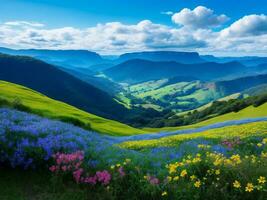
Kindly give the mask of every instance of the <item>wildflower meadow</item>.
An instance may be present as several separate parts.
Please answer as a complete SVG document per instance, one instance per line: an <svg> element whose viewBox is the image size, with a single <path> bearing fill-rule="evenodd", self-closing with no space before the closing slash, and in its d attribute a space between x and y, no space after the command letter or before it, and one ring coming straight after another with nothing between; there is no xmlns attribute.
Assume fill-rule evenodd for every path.
<svg viewBox="0 0 267 200"><path fill-rule="evenodd" d="M64 199L176 199L218 199L222 200L239 199L256 199L263 200L267 198L267 122L263 121L244 124L211 129L196 133L181 134L168 136L155 139L151 137L144 140L135 140L129 137L122 137L118 138L99 134L81 129L72 125L9 109L0 109L0 171L1 177L10 168L17 170L21 173L37 173L47 181L43 189L48 187L49 194L63 194L63 188L71 188L71 197L64 195Z"/></svg>

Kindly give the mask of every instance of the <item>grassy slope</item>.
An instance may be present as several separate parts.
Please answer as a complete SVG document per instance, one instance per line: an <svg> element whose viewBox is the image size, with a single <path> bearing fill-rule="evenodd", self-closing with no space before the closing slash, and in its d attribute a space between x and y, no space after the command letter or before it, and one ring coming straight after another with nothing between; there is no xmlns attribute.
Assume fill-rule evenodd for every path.
<svg viewBox="0 0 267 200"><path fill-rule="evenodd" d="M216 139L231 138L236 137L245 138L253 136L266 136L267 132L267 122L253 122L255 123L251 123L240 125L229 126L220 128L212 129L205 131L196 133L188 134L184 134L176 135L165 137L158 139L145 140L133 141L129 141L119 144L120 147L125 148L139 150L141 150L145 148L164 147L176 146L180 144L180 142L188 140L191 140L199 138L208 139Z"/></svg>
<svg viewBox="0 0 267 200"><path fill-rule="evenodd" d="M179 116L184 115L185 115L189 112L194 112L195 110L197 111L201 111L209 107L213 104L213 100L212 102L206 104L202 106L195 109L182 112L176 114ZM241 94L240 93L236 93L231 95L215 100L218 101L227 101L232 99L236 99L240 97Z"/></svg>
<svg viewBox="0 0 267 200"><path fill-rule="evenodd" d="M258 107L256 107L250 106L236 113L234 112L229 113L219 116L213 118L194 124L186 126L177 127L173 127L155 128L145 128L144 130L152 132L169 131L179 130L183 129L196 128L212 124L216 123L221 122L232 120L236 120L248 118L262 117L267 116L267 103L266 103Z"/></svg>
<svg viewBox="0 0 267 200"><path fill-rule="evenodd" d="M144 133L143 131L115 121L102 118L92 114L85 112L74 107L59 101L54 100L43 95L37 92L22 86L2 81L0 81L0 97L8 100L9 101L13 101L17 97L21 99L24 105L31 108L32 110L42 114L43 116L53 118L66 117L70 117L78 119L85 123L90 123L92 129L98 132L105 133L105 134L122 136L123 135L131 135Z"/></svg>

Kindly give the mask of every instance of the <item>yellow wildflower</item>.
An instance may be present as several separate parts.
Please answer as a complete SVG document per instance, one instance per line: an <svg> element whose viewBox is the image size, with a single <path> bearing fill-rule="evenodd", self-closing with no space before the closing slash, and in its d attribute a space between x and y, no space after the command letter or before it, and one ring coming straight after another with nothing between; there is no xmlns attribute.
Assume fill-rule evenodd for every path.
<svg viewBox="0 0 267 200"><path fill-rule="evenodd" d="M214 162L212 163L216 166L221 165L223 161L224 160L220 158L216 158Z"/></svg>
<svg viewBox="0 0 267 200"><path fill-rule="evenodd" d="M168 182L171 182L172 181L172 177L168 176L167 177Z"/></svg>
<svg viewBox="0 0 267 200"><path fill-rule="evenodd" d="M266 158L267 158L267 152L262 152L261 155L261 157Z"/></svg>
<svg viewBox="0 0 267 200"><path fill-rule="evenodd" d="M216 171L215 169L215 174L218 175L220 174L220 170L218 168Z"/></svg>
<svg viewBox="0 0 267 200"><path fill-rule="evenodd" d="M162 192L161 196L166 196L167 194L167 192L165 191L163 192Z"/></svg>
<svg viewBox="0 0 267 200"><path fill-rule="evenodd" d="M199 188L201 185L201 181L199 180L195 182L194 185L195 187Z"/></svg>
<svg viewBox="0 0 267 200"><path fill-rule="evenodd" d="M254 187L252 183L247 183L247 185L245 189L246 192L252 192L254 189Z"/></svg>
<svg viewBox="0 0 267 200"><path fill-rule="evenodd" d="M233 182L233 187L238 188L242 187L241 186L240 182L236 180Z"/></svg>
<svg viewBox="0 0 267 200"><path fill-rule="evenodd" d="M266 178L262 176L261 176L257 179L259 184L264 184L266 182Z"/></svg>
<svg viewBox="0 0 267 200"><path fill-rule="evenodd" d="M175 163L173 164L169 164L168 169L169 167L169 173L171 174L176 172L178 165L179 164Z"/></svg>
<svg viewBox="0 0 267 200"><path fill-rule="evenodd" d="M113 165L112 164L110 168L113 169L116 167Z"/></svg>
<svg viewBox="0 0 267 200"><path fill-rule="evenodd" d="M231 161L235 162L233 163L236 164L240 164L241 163L241 159L239 155L238 154L234 154L236 155L233 155L230 157Z"/></svg>
<svg viewBox="0 0 267 200"><path fill-rule="evenodd" d="M251 155L251 162L254 163L256 162L256 156L255 155Z"/></svg>
<svg viewBox="0 0 267 200"><path fill-rule="evenodd" d="M201 158L199 157L195 157L197 158L193 158L192 162L194 163L201 162Z"/></svg>
<svg viewBox="0 0 267 200"><path fill-rule="evenodd" d="M179 180L179 176L175 176L173 179L174 181L178 181Z"/></svg>
<svg viewBox="0 0 267 200"><path fill-rule="evenodd" d="M195 175L191 175L190 178L192 181L196 179L197 177Z"/></svg>
<svg viewBox="0 0 267 200"><path fill-rule="evenodd" d="M262 147L264 145L262 143L258 143L257 145L258 147Z"/></svg>
<svg viewBox="0 0 267 200"><path fill-rule="evenodd" d="M180 174L181 177L185 177L187 175L187 171L186 170L182 170L182 172Z"/></svg>

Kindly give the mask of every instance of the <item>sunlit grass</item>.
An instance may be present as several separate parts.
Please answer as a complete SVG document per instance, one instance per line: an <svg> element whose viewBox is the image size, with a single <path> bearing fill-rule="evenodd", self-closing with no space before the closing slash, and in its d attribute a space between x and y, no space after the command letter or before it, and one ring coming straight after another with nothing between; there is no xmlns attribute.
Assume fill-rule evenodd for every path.
<svg viewBox="0 0 267 200"><path fill-rule="evenodd" d="M154 128L144 128L145 131L153 132L170 131L181 130L186 129L197 128L213 124L217 123L222 122L233 120L237 120L249 118L264 117L266 117L267 115L267 103L257 107L251 106L250 106L238 112L233 112L218 116L201 122L195 124L184 126L174 127Z"/></svg>
<svg viewBox="0 0 267 200"><path fill-rule="evenodd" d="M125 135L132 135L144 133L144 131L140 130L118 122L111 120L106 119L86 112L81 110L62 102L54 100L28 88L18 85L2 81L0 81L0 94L1 98L8 100L10 102L14 101L14 99L19 98L22 102L22 104L28 107L35 113L40 114L43 116L51 118L59 119L63 117L68 117L77 119L85 123L85 124L89 123L91 127L94 131L111 135L116 135L120 136Z"/></svg>

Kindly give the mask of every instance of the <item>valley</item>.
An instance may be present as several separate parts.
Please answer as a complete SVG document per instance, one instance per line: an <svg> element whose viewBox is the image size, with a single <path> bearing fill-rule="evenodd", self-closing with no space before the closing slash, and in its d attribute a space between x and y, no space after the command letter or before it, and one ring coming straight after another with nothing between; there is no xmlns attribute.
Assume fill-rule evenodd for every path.
<svg viewBox="0 0 267 200"><path fill-rule="evenodd" d="M267 79L265 64L256 62L257 58L253 58L256 64L252 66L241 58L232 59L201 56L197 53L160 51L154 52L141 52L124 54L109 60L93 52L82 51L14 50L0 48L0 113L0 187L2 191L0 197L4 199L8 196L11 200L36 198L41 200L50 199L74 200L95 199L174 199L181 196L185 199L191 199L198 195L220 200L241 199L250 195L246 190L248 182L254 185L254 196L261 200L265 199L266 194L264 178L266 174L267 95L266 91ZM243 191L231 186L236 180L242 187ZM20 176L20 180L16 181L15 176ZM91 56L96 58L86 62ZM68 59L71 53L74 58ZM226 192L230 197L223 196Z"/></svg>

